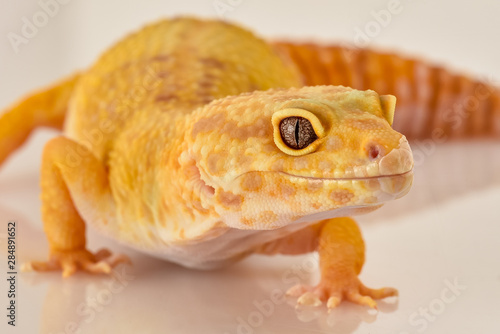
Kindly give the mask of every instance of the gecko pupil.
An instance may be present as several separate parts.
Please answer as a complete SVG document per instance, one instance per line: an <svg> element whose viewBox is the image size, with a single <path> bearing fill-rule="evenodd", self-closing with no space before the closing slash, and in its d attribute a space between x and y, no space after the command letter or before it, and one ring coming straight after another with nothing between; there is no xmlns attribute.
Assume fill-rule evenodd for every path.
<svg viewBox="0 0 500 334"><path fill-rule="evenodd" d="M280 122L280 132L283 142L289 147L293 149L302 149L308 146L318 138L314 131L312 124L305 118L292 116L294 117L288 117L284 119Z"/></svg>

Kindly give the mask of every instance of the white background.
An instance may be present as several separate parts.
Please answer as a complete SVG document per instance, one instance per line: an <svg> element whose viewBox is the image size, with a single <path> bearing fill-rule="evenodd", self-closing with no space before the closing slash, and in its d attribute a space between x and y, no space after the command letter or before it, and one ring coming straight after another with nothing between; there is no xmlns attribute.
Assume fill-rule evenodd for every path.
<svg viewBox="0 0 500 334"><path fill-rule="evenodd" d="M142 255L92 233L89 234L90 249L105 247L131 255L134 264L124 275L119 268L122 283L113 283L107 278L79 274L65 281L57 274L21 274L18 280L18 315L15 329L6 325L6 226L9 219L18 220L18 250L20 261L47 258L47 247L39 212L38 168L43 145L55 132L40 129L24 147L3 166L0 175L0 264L0 328L2 333L73 333L76 325L80 333L434 333L498 333L500 329L500 147L497 142L447 143L425 149L423 143L412 143L414 150L425 153L418 161L414 188L405 198L389 204L377 212L359 218L367 245L367 261L361 277L368 286L394 286L400 290L400 299L380 303L380 312L374 316L364 308L345 303L329 315L323 309L297 311L286 303L269 305L273 290L284 291L293 284L292 280L302 276L305 281L314 282L318 279L317 268L310 268L317 256L281 257L253 256L227 269L213 272L192 271ZM16 53L7 37L10 32L20 34L24 16L31 20L42 7L35 1L0 0L0 108L5 108L28 92L90 65L99 54L124 35L151 21L180 14L219 17L212 0L174 1L73 0L66 4ZM402 11L370 38L370 46L398 51L417 57L422 57L481 78L500 78L500 2L483 0L474 2L415 0L400 0ZM371 12L386 9L390 1L296 1L222 0L234 9L225 13L225 18L239 23L266 37L354 43L357 29L366 29L374 20ZM453 292L447 287L455 282L463 288ZM256 305L267 306L261 312Z"/></svg>

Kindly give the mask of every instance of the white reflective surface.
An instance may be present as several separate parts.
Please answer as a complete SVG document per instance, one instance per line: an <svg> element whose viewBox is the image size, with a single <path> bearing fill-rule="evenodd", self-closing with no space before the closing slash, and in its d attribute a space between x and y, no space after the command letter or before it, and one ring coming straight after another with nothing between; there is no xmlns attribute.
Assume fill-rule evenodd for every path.
<svg viewBox="0 0 500 334"><path fill-rule="evenodd" d="M115 279L79 274L65 281L57 274L21 273L18 283L18 327L6 326L5 310L0 313L0 333L7 333L130 333L495 333L500 330L500 165L500 144L490 143L448 144L428 149L415 170L415 184L409 195L359 219L367 246L367 262L360 277L369 287L394 286L400 290L400 299L379 302L380 312L375 315L361 307L345 303L329 315L322 309L296 310L279 296L297 281L316 282L318 277L316 256L278 257L253 256L227 269L207 272L189 270L139 254L91 232L88 237L91 250L105 247L131 255L134 267L118 267ZM74 1L66 5L15 54L6 37L0 43L0 107L4 107L32 89L41 86L88 64L119 37L158 17L183 13L216 16L212 1L173 2L157 1ZM500 4L489 1L480 1L467 5L451 1L401 1L404 10L370 40L372 44L419 54L478 75L500 77L498 37ZM229 18L251 27L262 35L352 41L358 28L363 29L374 19L369 12L387 8L389 1L359 1L355 3L337 1L279 2L248 0L241 2L225 15ZM0 170L0 309L6 310L6 223L10 218L18 221L18 254L21 261L47 258L47 246L40 218L38 170L43 144L55 132L41 131ZM1 0L4 10L0 15L1 36L20 31L23 17L35 14L40 8L36 1L16 2ZM414 150L424 150L423 144L411 143Z"/></svg>

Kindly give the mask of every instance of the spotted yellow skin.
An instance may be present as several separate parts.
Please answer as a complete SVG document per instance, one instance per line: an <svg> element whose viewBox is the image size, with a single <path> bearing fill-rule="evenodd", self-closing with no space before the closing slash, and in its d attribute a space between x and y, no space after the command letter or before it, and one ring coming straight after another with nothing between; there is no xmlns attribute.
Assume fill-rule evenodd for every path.
<svg viewBox="0 0 500 334"><path fill-rule="evenodd" d="M58 112L65 119L64 136L47 143L42 164L42 215L51 250L49 262L33 262L29 266L36 270L62 269L66 276L79 269L91 272L110 272L110 267L122 261L105 262L109 254L88 252L85 247L85 222L119 241L152 254L190 267L213 268L233 262L253 252L294 254L318 250L321 257L322 281L314 292L298 287L291 293L302 292L298 302L308 304L312 294L333 308L344 298L374 307L372 299L393 295L395 290L370 290L356 280L364 261L364 244L354 220L339 217L368 212L408 192L412 179L412 155L405 137L391 128L395 98L339 86L302 87L300 75L294 65L279 57L269 45L244 29L222 22L183 18L157 22L127 37L108 51L88 70L40 94L37 101L59 99L63 88L72 92L65 100L69 107ZM292 150L282 141L279 128L280 120L293 115L310 120L318 139L302 150ZM18 116L36 104L31 96L5 115ZM19 139L0 132L0 141L18 143ZM0 121L0 130L8 125L3 117ZM7 156L10 148L0 152L0 158Z"/></svg>

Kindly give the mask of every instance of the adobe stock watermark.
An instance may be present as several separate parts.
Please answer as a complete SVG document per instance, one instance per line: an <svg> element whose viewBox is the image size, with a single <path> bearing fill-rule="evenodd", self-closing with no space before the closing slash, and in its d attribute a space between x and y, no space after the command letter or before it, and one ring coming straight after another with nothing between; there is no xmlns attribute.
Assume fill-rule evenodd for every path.
<svg viewBox="0 0 500 334"><path fill-rule="evenodd" d="M18 54L22 45L28 44L32 39L36 37L40 29L44 27L49 23L50 19L55 17L59 12L61 8L61 5L65 5L72 0L39 0L38 5L40 9L30 16L23 16L21 19L22 24L20 28L19 32L8 32L7 36L12 48L16 54Z"/></svg>
<svg viewBox="0 0 500 334"><path fill-rule="evenodd" d="M232 12L244 2L243 0L214 0L212 4L213 7L215 11L220 18L224 19L228 13Z"/></svg>
<svg viewBox="0 0 500 334"><path fill-rule="evenodd" d="M254 300L253 303L255 310L251 311L246 317L238 316L236 320L238 324L234 333L239 334L251 334L255 333L255 329L259 328L264 324L265 320L272 316L276 310L276 306L285 302L285 297L286 291L279 289L273 289L270 293L269 297L262 300ZM290 269L286 270L282 275L282 281L284 285L289 286L299 284L307 279L311 274L317 270L318 257L317 253L312 255L304 259L300 265L296 264L292 265ZM226 332L223 334L230 334L230 332Z"/></svg>
<svg viewBox="0 0 500 334"><path fill-rule="evenodd" d="M454 303L457 299L467 288L467 286L461 284L456 277L452 281L447 279L443 282L445 286L440 292L438 297L431 300L425 305L418 308L418 310L410 314L408 318L408 323L415 328L418 333L422 333L428 329L429 325L437 320L439 316L443 314L450 304ZM410 334L410 332L405 331L398 334Z"/></svg>
<svg viewBox="0 0 500 334"><path fill-rule="evenodd" d="M380 35L382 31L390 25L394 17L402 13L405 7L400 0L389 0L387 3L385 8L378 10L371 10L370 15L372 19L364 24L362 27L358 26L354 27L354 35L352 43L339 43L347 50L351 50L351 54L355 52L359 49L367 47L373 39Z"/></svg>
<svg viewBox="0 0 500 334"><path fill-rule="evenodd" d="M460 128L470 118L472 114L478 110L480 103L490 98L495 92L498 82L491 76L476 86L472 93L465 96L460 99L451 106L439 113L441 117L442 124L450 127L452 131ZM416 140L411 143L414 162L415 167L423 164L426 158L434 153L437 145L445 143L450 139L442 127L438 127L432 130L430 138L420 140Z"/></svg>
<svg viewBox="0 0 500 334"><path fill-rule="evenodd" d="M376 10L372 10L370 14L373 19L365 23L363 27L361 28L358 26L354 28L355 33L354 40L354 46L361 48L367 46L372 39L377 37L381 33L382 29L388 27L392 20L394 16L399 15L403 11L404 7L399 0L390 0L387 4L385 9Z"/></svg>
<svg viewBox="0 0 500 334"><path fill-rule="evenodd" d="M67 323L63 331L54 333L52 331L51 334L81 334L81 325L85 323L89 323L93 321L99 313L103 312L106 306L110 304L113 300L115 295L121 293L135 277L126 271L127 266L122 266L121 273L113 269L111 280L106 282L106 286L93 295L86 296L86 300L79 304L76 309L76 314L81 318L77 321L72 321Z"/></svg>

